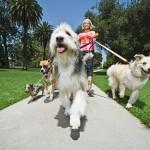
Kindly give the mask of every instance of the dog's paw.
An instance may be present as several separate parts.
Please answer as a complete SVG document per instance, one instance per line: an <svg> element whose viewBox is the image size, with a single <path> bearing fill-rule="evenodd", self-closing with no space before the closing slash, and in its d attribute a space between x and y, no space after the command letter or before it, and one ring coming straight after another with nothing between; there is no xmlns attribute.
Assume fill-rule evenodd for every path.
<svg viewBox="0 0 150 150"><path fill-rule="evenodd" d="M126 108L129 108L127 109L132 108L132 104L128 103L127 102Z"/></svg>
<svg viewBox="0 0 150 150"><path fill-rule="evenodd" d="M65 109L64 115L65 114L67 117L68 115L69 117L70 113L69 109Z"/></svg>
<svg viewBox="0 0 150 150"><path fill-rule="evenodd" d="M119 94L120 98L124 98L124 94Z"/></svg>
<svg viewBox="0 0 150 150"><path fill-rule="evenodd" d="M50 100L53 100L53 95L50 95Z"/></svg>
<svg viewBox="0 0 150 150"><path fill-rule="evenodd" d="M70 126L73 127L71 128L75 130L79 128L80 126L80 118L77 114L76 116L74 115L72 116L70 116Z"/></svg>
<svg viewBox="0 0 150 150"><path fill-rule="evenodd" d="M115 100L116 100L116 96L111 97Z"/></svg>

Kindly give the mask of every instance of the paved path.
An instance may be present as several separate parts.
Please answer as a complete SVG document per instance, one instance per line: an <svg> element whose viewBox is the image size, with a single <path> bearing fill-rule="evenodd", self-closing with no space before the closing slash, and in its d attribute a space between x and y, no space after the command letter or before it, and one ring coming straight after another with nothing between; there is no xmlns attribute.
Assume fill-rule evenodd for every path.
<svg viewBox="0 0 150 150"><path fill-rule="evenodd" d="M82 126L79 132L72 132L70 129L68 119L63 114L63 110L60 106L60 103L58 99L56 99L52 102L48 102L45 97L41 98L37 101L27 104L29 98L24 100L1 111L0 112L0 150L150 150L150 131L145 128L140 122L127 111L114 101L107 98L103 98L107 96L96 87L94 87L95 93L98 95L93 98L88 98L87 119L82 120ZM73 139L77 138L77 140Z"/></svg>

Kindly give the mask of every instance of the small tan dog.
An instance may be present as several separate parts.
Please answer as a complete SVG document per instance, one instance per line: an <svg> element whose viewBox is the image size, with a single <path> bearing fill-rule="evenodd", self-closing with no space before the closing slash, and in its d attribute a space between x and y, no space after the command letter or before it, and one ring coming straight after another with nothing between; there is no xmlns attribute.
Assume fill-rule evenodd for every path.
<svg viewBox="0 0 150 150"><path fill-rule="evenodd" d="M121 98L123 98L125 94L125 89L128 88L131 92L131 93L130 97L126 106L126 108L131 108L133 103L135 103L137 99L139 94L139 90L146 84L149 79L150 73L150 56L145 56L142 54L137 54L134 56L136 60L127 65L119 64L112 65L109 69L108 67L107 73L109 82L109 86L111 87L113 99L115 99L116 98L115 91L119 86L119 94Z"/></svg>
<svg viewBox="0 0 150 150"><path fill-rule="evenodd" d="M42 81L45 86L45 88L48 92L48 86L52 85L51 86L50 91L50 99L52 100L54 97L54 91L56 87L56 80L55 67L51 60L44 60L40 61L41 70L40 70L43 76L43 81Z"/></svg>

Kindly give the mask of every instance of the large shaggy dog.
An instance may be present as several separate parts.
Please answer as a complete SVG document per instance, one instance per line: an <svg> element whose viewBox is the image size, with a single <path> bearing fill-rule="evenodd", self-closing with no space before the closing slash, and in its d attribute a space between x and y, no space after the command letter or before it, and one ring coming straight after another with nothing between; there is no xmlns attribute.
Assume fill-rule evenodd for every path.
<svg viewBox="0 0 150 150"><path fill-rule="evenodd" d="M62 104L62 105L65 109L65 113L66 115L70 115L70 126L74 129L78 129L80 126L80 118L85 115L85 111L87 103L86 100L86 92L85 92L87 88L87 78L85 73L84 66L82 62L79 58L79 42L77 34L73 31L69 25L65 23L62 23L53 31L50 42L50 51L52 55L54 55L56 61L58 65L58 88L60 91L60 97Z"/></svg>
<svg viewBox="0 0 150 150"><path fill-rule="evenodd" d="M119 85L119 94L121 98L123 98L125 93L125 88L128 88L131 92L131 94L126 107L129 108L133 106L131 105L135 103L137 99L139 94L139 90L145 85L149 78L150 72L150 57L147 57L141 54L138 54L133 57L135 57L135 61L132 62L128 65L117 64L113 65L107 70L107 74L109 78L109 86L110 86L112 90L112 95L114 100L116 98L115 91Z"/></svg>

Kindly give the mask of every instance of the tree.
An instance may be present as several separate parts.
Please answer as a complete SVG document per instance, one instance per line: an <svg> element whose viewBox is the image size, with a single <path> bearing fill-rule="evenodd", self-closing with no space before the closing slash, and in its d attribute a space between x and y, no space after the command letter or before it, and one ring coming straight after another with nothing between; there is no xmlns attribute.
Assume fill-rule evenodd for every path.
<svg viewBox="0 0 150 150"><path fill-rule="evenodd" d="M3 61L4 59L3 63L6 68L9 68L9 61L8 56L9 58L8 45L8 41L10 44L12 40L14 35L16 34L17 30L15 26L10 18L8 11L8 1L6 0L0 0L0 21L1 19L0 26L0 35L2 43L2 45L1 45L3 48ZM2 52L2 49L1 50Z"/></svg>
<svg viewBox="0 0 150 150"><path fill-rule="evenodd" d="M2 38L0 36L0 67L4 67L4 61L5 63L4 56L4 52L2 44Z"/></svg>
<svg viewBox="0 0 150 150"><path fill-rule="evenodd" d="M22 53L23 65L23 69L27 70L27 54L28 34L28 30L32 28L35 28L38 24L42 17L42 8L38 3L36 0L10 0L9 3L9 8L11 16L11 17L17 24L23 28L22 35L23 48Z"/></svg>
<svg viewBox="0 0 150 150"><path fill-rule="evenodd" d="M80 24L76 29L75 33L76 32L78 34L82 32L82 26Z"/></svg>
<svg viewBox="0 0 150 150"><path fill-rule="evenodd" d="M47 22L43 22L43 23L39 25L36 29L34 33L35 38L38 40L43 48L44 52L43 50L43 60L47 59L46 58L46 47L50 39L50 38L53 28L54 27Z"/></svg>

